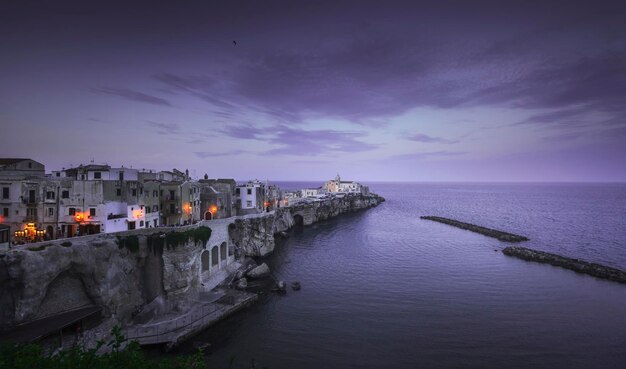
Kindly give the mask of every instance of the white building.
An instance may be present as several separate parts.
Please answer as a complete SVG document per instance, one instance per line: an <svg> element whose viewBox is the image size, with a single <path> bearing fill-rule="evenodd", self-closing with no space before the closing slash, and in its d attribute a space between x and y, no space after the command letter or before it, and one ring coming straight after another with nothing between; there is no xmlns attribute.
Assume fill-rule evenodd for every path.
<svg viewBox="0 0 626 369"><path fill-rule="evenodd" d="M265 196L265 187L263 183L257 180L249 181L245 184L236 186L237 210L238 215L242 215L261 212L264 210Z"/></svg>
<svg viewBox="0 0 626 369"><path fill-rule="evenodd" d="M340 176L338 173L334 180L327 181L322 188L329 193L356 193L369 194L369 188L360 184L360 183L353 181L342 181Z"/></svg>

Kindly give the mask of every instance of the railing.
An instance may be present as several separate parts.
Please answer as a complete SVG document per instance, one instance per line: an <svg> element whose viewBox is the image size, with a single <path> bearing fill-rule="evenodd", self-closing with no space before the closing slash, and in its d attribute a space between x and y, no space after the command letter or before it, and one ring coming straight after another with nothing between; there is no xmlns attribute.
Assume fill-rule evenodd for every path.
<svg viewBox="0 0 626 369"><path fill-rule="evenodd" d="M203 305L200 311L195 311L175 319L150 326L131 329L126 331L126 337L130 340L137 340L141 345L169 342L176 342L179 336L192 331L197 328L199 329L219 320L225 313L232 309L233 310L253 300L257 296L249 296L240 301L234 301L234 297L231 305L216 306Z"/></svg>
<svg viewBox="0 0 626 369"><path fill-rule="evenodd" d="M31 205L35 205L42 201L41 200L38 196L33 198L27 197L23 198L22 201L24 204Z"/></svg>

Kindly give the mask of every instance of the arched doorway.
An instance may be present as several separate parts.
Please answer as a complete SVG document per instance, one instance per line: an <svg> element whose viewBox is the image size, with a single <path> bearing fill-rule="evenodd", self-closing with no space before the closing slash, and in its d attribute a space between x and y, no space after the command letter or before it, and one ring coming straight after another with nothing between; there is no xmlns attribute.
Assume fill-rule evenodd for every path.
<svg viewBox="0 0 626 369"><path fill-rule="evenodd" d="M204 220L212 220L213 216L213 215L210 211L206 211L204 215Z"/></svg>
<svg viewBox="0 0 626 369"><path fill-rule="evenodd" d="M46 234L49 239L54 239L54 226L53 228L50 224L46 229Z"/></svg>
<svg viewBox="0 0 626 369"><path fill-rule="evenodd" d="M302 215L298 214L297 214L293 216L295 225L300 226L302 226L304 224L304 220Z"/></svg>
<svg viewBox="0 0 626 369"><path fill-rule="evenodd" d="M223 242L220 247L220 256L221 260L226 260L227 256L227 243L225 242Z"/></svg>
<svg viewBox="0 0 626 369"><path fill-rule="evenodd" d="M219 250L217 245L213 247L211 253L211 262L212 266L217 266L219 262Z"/></svg>
<svg viewBox="0 0 626 369"><path fill-rule="evenodd" d="M201 254L201 262L202 272L205 272L209 270L210 266L210 256L209 252L205 250Z"/></svg>

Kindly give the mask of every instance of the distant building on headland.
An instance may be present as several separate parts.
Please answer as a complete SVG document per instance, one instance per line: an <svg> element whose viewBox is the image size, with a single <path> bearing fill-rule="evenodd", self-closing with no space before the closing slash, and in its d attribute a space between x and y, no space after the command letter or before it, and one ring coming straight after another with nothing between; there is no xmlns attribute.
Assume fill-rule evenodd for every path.
<svg viewBox="0 0 626 369"><path fill-rule="evenodd" d="M343 181L338 173L335 179L327 181L321 188L329 193L351 193L355 194L360 193L360 194L369 195L369 187L354 181Z"/></svg>

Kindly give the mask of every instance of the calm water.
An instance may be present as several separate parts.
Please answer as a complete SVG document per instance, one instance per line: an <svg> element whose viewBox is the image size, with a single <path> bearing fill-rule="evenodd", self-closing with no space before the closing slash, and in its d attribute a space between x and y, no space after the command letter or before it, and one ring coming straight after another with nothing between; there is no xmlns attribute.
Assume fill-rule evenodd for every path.
<svg viewBox="0 0 626 369"><path fill-rule="evenodd" d="M299 280L304 288L298 292L291 291L285 296L273 296L200 335L196 340L211 342L212 348L207 358L212 368L227 368L230 356L235 356L235 368L249 367L251 358L256 359L257 367L282 368L475 368L486 367L543 368L626 368L626 286L599 280L554 267L526 262L504 256L500 251L505 245L494 239L434 222L420 220L419 215L440 215L525 235L532 239L526 246L599 262L626 269L626 185L524 184L371 184L372 190L386 197L387 202L371 210L348 215L293 231L290 238L277 246L275 253L268 261L277 277L290 281ZM285 187L305 187L305 184L281 184Z"/></svg>

